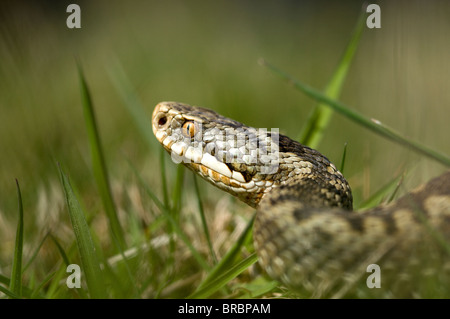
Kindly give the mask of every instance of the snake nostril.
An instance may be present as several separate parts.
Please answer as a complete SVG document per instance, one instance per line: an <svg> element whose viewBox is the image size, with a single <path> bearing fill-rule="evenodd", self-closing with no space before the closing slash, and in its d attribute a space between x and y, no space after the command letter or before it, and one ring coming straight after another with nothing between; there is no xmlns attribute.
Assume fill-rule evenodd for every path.
<svg viewBox="0 0 450 319"><path fill-rule="evenodd" d="M165 125L167 122L167 117L163 116L159 118L158 123L158 124L160 127Z"/></svg>

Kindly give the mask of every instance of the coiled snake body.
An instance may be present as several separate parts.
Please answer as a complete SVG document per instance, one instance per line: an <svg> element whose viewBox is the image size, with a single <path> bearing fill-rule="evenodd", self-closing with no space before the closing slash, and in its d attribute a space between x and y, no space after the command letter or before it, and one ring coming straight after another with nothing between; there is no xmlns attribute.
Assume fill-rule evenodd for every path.
<svg viewBox="0 0 450 319"><path fill-rule="evenodd" d="M206 109L175 102L161 102L154 109L152 123L155 136L176 163L182 163L216 186L236 196L257 210L253 236L260 263L269 275L297 291L312 291L317 296L323 296L337 287L337 283L342 281L351 283L364 275L369 264L380 265L383 276L382 286L391 292L404 284L406 268L423 270L423 262L432 265L435 273L443 273L449 270L449 254L445 250L450 229L450 172L445 173L388 205L380 206L361 213L352 212L352 192L345 178L327 158L316 151L273 131L255 129ZM407 289L407 295L414 296L414 292Z"/></svg>

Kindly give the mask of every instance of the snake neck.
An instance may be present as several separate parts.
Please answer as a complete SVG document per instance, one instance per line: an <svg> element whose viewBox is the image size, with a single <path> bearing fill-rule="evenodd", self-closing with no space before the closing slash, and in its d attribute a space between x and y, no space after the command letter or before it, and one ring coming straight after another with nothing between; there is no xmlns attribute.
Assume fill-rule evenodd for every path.
<svg viewBox="0 0 450 319"><path fill-rule="evenodd" d="M285 175L287 171L288 178L278 185L278 190L275 192L270 192L266 193L258 204L257 208L270 207L283 202L295 202L298 207L309 207L313 208L328 207L336 207L348 210L352 210L353 197L350 186L344 177L328 159L319 152L306 146L283 135L280 135L279 140L281 159L278 174ZM299 166L304 168L295 168Z"/></svg>
<svg viewBox="0 0 450 319"><path fill-rule="evenodd" d="M330 184L330 181L325 181L314 174L309 175L311 176L301 178L296 182L290 185L281 185L277 192L268 193L261 201L257 209L269 209L274 206L286 203L290 204L295 203L297 208L327 208L336 207L348 210L352 210L352 196L347 183L344 179L340 180L340 183L336 183L335 179ZM347 187L341 187L342 183Z"/></svg>

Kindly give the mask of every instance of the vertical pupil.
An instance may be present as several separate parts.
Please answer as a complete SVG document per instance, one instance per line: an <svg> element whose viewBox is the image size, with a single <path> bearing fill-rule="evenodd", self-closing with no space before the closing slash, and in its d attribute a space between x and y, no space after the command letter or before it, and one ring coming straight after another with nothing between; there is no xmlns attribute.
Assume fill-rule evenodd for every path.
<svg viewBox="0 0 450 319"><path fill-rule="evenodd" d="M192 124L194 123L189 122L184 125L185 132L184 133L186 136L193 137L195 129L194 125Z"/></svg>

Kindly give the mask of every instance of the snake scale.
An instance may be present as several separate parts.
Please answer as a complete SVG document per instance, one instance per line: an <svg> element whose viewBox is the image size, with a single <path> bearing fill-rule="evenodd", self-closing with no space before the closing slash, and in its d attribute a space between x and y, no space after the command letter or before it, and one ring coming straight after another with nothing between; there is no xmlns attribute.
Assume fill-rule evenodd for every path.
<svg viewBox="0 0 450 319"><path fill-rule="evenodd" d="M208 109L175 102L161 102L154 109L152 121L154 135L176 163L182 163L212 184L240 199L257 210L253 230L254 245L260 265L273 278L280 281L295 291L309 291L318 296L323 296L337 287L345 287L345 281L349 285L360 277L366 278L369 274L366 269L371 264L379 265L382 276L382 286L388 294L405 285L405 273L415 270L421 277L430 264L439 281L442 273L449 273L448 239L450 232L450 172L445 173L389 204L379 206L363 212L352 212L352 193L349 185L343 176L328 159L317 151L303 145L273 130L269 131L250 127ZM413 288L407 289L406 295L415 297Z"/></svg>

